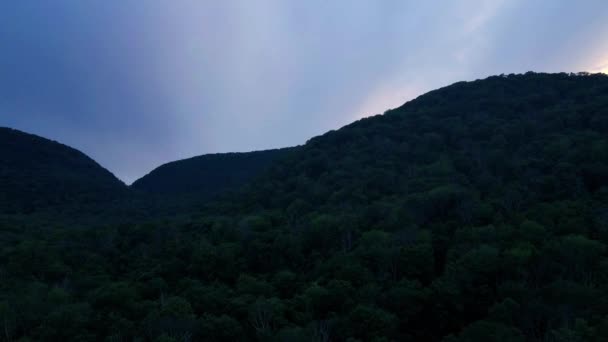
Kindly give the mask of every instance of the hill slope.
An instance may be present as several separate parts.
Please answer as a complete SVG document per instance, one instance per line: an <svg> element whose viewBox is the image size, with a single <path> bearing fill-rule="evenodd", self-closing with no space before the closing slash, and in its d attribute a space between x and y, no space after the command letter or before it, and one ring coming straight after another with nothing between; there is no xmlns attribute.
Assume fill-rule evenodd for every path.
<svg viewBox="0 0 608 342"><path fill-rule="evenodd" d="M240 153L209 154L172 162L160 166L152 171L147 175L137 180L132 184L130 188L151 194L174 195L193 195L199 197L210 197L223 191L237 187L263 172L272 162L288 153L290 148Z"/></svg>
<svg viewBox="0 0 608 342"><path fill-rule="evenodd" d="M448 341L600 340L607 339L608 315L608 176L608 79L606 75L530 74L498 76L472 82L461 82L426 94L380 116L367 118L309 141L297 153L275 165L269 173L236 200L219 203L208 211L211 216L223 211L242 236L244 266L239 270L259 277L276 288L275 296L283 296L278 276L287 269L297 274L297 287L281 302L292 310L300 310L289 300L309 302L309 323L326 322L334 340L370 340L381 335L391 340L441 340L452 334Z"/></svg>
<svg viewBox="0 0 608 342"><path fill-rule="evenodd" d="M21 236L0 249L5 278L0 287L0 302L8 335L43 340L96 340L111 339L245 341L595 341L608 341L608 77L604 75L537 74L529 73L459 83L429 93L383 115L364 119L316 138L272 164L269 170L238 192L211 203L190 222L122 226L53 236ZM50 259L53 267L39 267Z"/></svg>
<svg viewBox="0 0 608 342"><path fill-rule="evenodd" d="M98 203L105 200L117 198L127 190L126 186L112 174L83 153L65 145L34 135L7 128L0 128L0 212L6 214L28 214L36 211L73 203L85 204Z"/></svg>

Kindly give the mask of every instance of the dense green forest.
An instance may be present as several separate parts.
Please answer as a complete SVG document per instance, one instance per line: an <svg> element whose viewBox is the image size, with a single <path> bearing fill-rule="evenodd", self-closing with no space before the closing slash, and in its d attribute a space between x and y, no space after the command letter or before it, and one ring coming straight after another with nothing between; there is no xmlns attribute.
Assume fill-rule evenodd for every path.
<svg viewBox="0 0 608 342"><path fill-rule="evenodd" d="M0 339L8 341L397 341L608 341L608 76L600 74L530 74L502 75L472 82L462 82L427 93L401 107L330 132L252 167L253 172L218 196L208 196L205 170L196 173L197 164L150 173L146 189L161 189L176 204L189 178L207 202L180 206L181 216L158 216L141 189L128 189L112 180L118 200L94 202L103 215L131 215L138 219L119 223L104 220L90 229L58 214L50 222L24 213L2 216L0 232ZM62 174L46 153L15 153L21 147L0 147L1 151L24 159L23 163L2 160L2 205L21 202L25 181L48 185L44 192L63 194L46 181ZM75 189L100 181L89 168L68 167L65 174L83 181ZM173 183L170 175L188 169ZM77 219L86 223L88 209Z"/></svg>

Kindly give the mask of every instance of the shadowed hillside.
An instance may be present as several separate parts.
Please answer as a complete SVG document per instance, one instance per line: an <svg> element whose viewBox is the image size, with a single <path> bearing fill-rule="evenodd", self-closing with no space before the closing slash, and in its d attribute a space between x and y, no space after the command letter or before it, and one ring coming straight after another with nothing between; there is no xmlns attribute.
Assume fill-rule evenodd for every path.
<svg viewBox="0 0 608 342"><path fill-rule="evenodd" d="M187 194L204 197L209 197L222 191L237 187L264 171L275 160L286 155L291 149L290 148L240 153L209 154L172 162L162 165L136 181L132 184L130 188L153 194L174 195Z"/></svg>
<svg viewBox="0 0 608 342"><path fill-rule="evenodd" d="M65 145L34 135L7 128L0 128L0 153L3 157L0 167L0 214L12 216L35 215L40 222L63 221L78 225L97 224L112 222L154 219L192 214L207 201L221 194L235 190L264 171L274 160L287 154L291 148L243 153L234 153L205 155L162 165L146 176L138 180L129 188L109 172L83 153Z"/></svg>
<svg viewBox="0 0 608 342"><path fill-rule="evenodd" d="M83 153L65 145L37 136L12 129L0 127L0 213L7 214L27 214L53 207L76 203L82 205L97 203L118 198L127 191L127 187L112 174Z"/></svg>
<svg viewBox="0 0 608 342"><path fill-rule="evenodd" d="M527 73L523 75L496 76L472 82L462 82L428 93L382 115L367 118L313 139L268 164L268 168L242 186L194 210L188 220L116 225L94 230L75 230L65 226L43 233L25 231L9 222L0 222L12 235L1 240L1 252L0 312L6 336L13 340L26 336L34 340L269 341L441 341L445 342L608 341L608 75ZM160 193L188 189L188 183L179 183L160 168L154 188ZM192 171L179 178L196 180L195 189L209 188L198 180L198 163L225 162L216 156L192 160ZM205 192L194 191L188 196L205 196ZM221 172L210 167L213 177Z"/></svg>

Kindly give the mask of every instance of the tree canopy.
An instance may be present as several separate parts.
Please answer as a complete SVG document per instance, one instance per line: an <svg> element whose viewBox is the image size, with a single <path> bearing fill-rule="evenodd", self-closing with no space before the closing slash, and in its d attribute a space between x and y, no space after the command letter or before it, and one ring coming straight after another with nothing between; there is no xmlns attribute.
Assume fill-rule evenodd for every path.
<svg viewBox="0 0 608 342"><path fill-rule="evenodd" d="M0 309L0 330L5 340L212 341L605 341L608 337L608 75L527 73L523 75L502 75L472 82L462 82L431 92L386 113L361 120L318 137L272 160L258 176L250 178L240 187L195 207L179 220L155 216L136 206L123 205L129 209L142 211L139 222L105 224L95 229L76 228L58 219L51 225L28 230L28 218L0 220ZM168 172L161 182L171 182Z"/></svg>

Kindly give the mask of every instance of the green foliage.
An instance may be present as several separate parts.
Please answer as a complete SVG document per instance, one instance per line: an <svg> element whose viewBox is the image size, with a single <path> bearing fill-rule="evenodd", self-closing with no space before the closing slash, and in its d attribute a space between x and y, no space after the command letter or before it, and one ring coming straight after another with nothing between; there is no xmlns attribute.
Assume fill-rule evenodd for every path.
<svg viewBox="0 0 608 342"><path fill-rule="evenodd" d="M244 171L264 166L265 170L238 189L193 210L192 200L209 200L199 189L180 198L193 176L170 179L180 163L160 169L145 181L172 193L162 205L162 197L144 196L132 201L100 204L96 208L112 218L129 213L134 220L124 224L108 221L87 230L82 220L75 227L58 218L46 227L37 215L2 216L0 228L0 340L223 341L606 341L608 330L608 77L599 75L532 74L497 76L435 90L383 115L364 119L316 138L274 160L245 160ZM182 166L194 175L199 164L241 165L233 156L191 160ZM219 170L212 168L194 187L219 180ZM171 210L152 213L151 207ZM83 209L84 218L97 218Z"/></svg>

